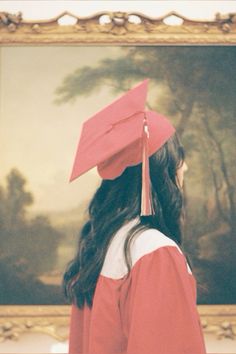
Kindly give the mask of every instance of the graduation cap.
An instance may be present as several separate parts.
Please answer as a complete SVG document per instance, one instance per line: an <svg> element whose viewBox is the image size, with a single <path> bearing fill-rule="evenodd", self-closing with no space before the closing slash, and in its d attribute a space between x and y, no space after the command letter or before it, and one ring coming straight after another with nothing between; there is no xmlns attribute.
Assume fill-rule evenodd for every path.
<svg viewBox="0 0 236 354"><path fill-rule="evenodd" d="M148 79L146 79L90 118L84 122L76 153L70 180L72 181L97 165L98 174L104 179L114 179L121 175L126 168L132 166L142 163L142 186L141 215L153 215L150 181L149 168L149 157L157 151L174 133L175 129L166 117L154 111L145 110L148 85Z"/></svg>

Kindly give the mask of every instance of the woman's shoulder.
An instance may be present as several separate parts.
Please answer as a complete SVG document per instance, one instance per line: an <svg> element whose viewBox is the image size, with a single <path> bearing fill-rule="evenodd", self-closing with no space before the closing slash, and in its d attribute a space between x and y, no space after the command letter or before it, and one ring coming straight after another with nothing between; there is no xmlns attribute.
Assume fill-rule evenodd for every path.
<svg viewBox="0 0 236 354"><path fill-rule="evenodd" d="M183 254L183 253L177 243L173 240L158 230L156 229L151 228L142 231L134 239L131 246L132 256L132 263L135 264L139 259L148 254L152 252L167 246L172 247L180 253Z"/></svg>
<svg viewBox="0 0 236 354"><path fill-rule="evenodd" d="M110 244L106 255L101 273L102 275L110 278L117 279L122 278L127 272L127 268L124 256L124 245L127 235L131 228L137 224L139 220L135 219L128 223L123 226L115 235L112 240ZM157 230L152 228L151 228L140 231L136 234L132 241L130 245L130 252L132 267L142 258L147 255L157 250L167 246L174 247L174 252L178 251L179 253L183 254L176 242Z"/></svg>

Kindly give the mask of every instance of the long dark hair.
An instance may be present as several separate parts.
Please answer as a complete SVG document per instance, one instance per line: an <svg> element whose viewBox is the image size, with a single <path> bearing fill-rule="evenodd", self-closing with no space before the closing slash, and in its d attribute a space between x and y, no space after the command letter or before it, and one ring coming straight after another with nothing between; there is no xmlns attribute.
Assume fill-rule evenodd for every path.
<svg viewBox="0 0 236 354"><path fill-rule="evenodd" d="M181 224L183 204L183 196L176 177L176 172L184 161L184 150L178 138L177 134L174 134L160 149L149 158L150 166L150 175L154 212L155 214L151 216L140 216L141 184L142 168L141 164L126 168L122 175L113 180L102 180L101 184L92 199L88 209L89 215L89 219L82 228L78 243L78 250L76 256L68 265L63 280L63 287L66 298L71 302L75 301L78 307L82 309L86 302L90 308L92 305L93 297L98 277L101 271L109 244L118 229L127 222L135 218L139 217L139 223L132 228L127 235L124 247L124 253L129 275L131 267L130 254L130 243L133 237L141 230L148 228L154 228L160 231L173 240L180 246L182 241Z"/></svg>

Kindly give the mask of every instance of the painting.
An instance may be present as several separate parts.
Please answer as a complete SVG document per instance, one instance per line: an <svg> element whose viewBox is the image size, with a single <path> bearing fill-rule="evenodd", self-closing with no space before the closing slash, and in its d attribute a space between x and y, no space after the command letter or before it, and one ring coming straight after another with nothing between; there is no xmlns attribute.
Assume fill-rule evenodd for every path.
<svg viewBox="0 0 236 354"><path fill-rule="evenodd" d="M1 121L1 140L5 150L1 157L1 268L6 270L1 273L0 304L26 304L30 305L37 304L51 305L66 304L61 290L62 275L67 262L73 257L80 228L85 218L87 202L100 181L94 170L73 183L68 183L82 123L93 112L114 97L109 86L101 82L100 88L95 82L92 94L88 84L94 82L90 79L86 86L83 82L82 97L76 91L73 97L67 99L61 93L61 87L68 82L68 88L73 86L67 81L75 79L79 72L84 72L84 67L98 67L102 61L118 59L122 54L122 48L80 47L60 47L1 47L1 98L2 102ZM50 61L51 57L59 58L55 61Z"/></svg>
<svg viewBox="0 0 236 354"><path fill-rule="evenodd" d="M152 109L169 116L175 125L186 151L189 168L185 184L186 194L185 247L195 265L200 284L198 303L222 304L233 303L236 296L236 281L233 275L236 248L231 246L234 242L236 211L235 189L233 181L235 174L235 163L234 141L236 132L235 115L236 107L234 97L235 88L236 54L235 47L147 47L108 47L93 47L6 47L2 48L1 76L2 98L1 138L4 148L1 164L1 268L6 270L1 273L3 289L0 293L0 304L65 304L61 288L62 275L67 262L73 257L80 228L85 220L86 206L100 180L94 169L72 184L68 182L79 134L83 121L123 92L146 77L150 77L150 94L148 106Z"/></svg>
<svg viewBox="0 0 236 354"><path fill-rule="evenodd" d="M69 179L80 133L83 122L118 96L145 78L150 78L148 108L168 116L175 126L185 149L188 166L184 188L185 200L185 220L183 246L190 260L198 285L198 304L206 318L205 327L209 330L212 320L209 314L220 305L236 305L236 281L234 275L236 263L235 230L236 211L235 176L235 138L236 128L235 119L236 107L234 95L236 87L236 49L234 45L221 45L222 36L205 37L217 45L201 45L208 25L210 34L215 31L226 33L231 20L218 20L217 24L204 24L203 38L199 42L200 22L198 37L194 37L196 33L197 23L188 26L195 26L189 38L196 38L194 47L180 32L175 40L170 36L166 43L161 31L163 23L142 20L150 34L149 40L141 38L139 30L132 32L133 24L119 14L115 14L110 23L99 32L95 23L96 16L77 23L74 33L67 42L68 31L64 29L63 42L59 34L62 29L56 29L58 36L50 37L54 32L47 32L47 26L52 26L53 21L43 24L30 24L33 35L27 38L30 23L9 19L12 37L3 32L2 38L0 70L1 90L1 122L0 139L2 146L0 162L0 269L0 305L2 313L12 305L43 306L49 305L58 309L66 309L63 314L69 313L62 286L62 276L68 263L75 255L80 230L87 217L87 209L89 201L100 182L96 168L69 184ZM48 36L54 45L35 45L46 41L39 34ZM81 35L86 24L90 30L87 37ZM21 45L15 45L18 30L21 35ZM91 40L93 32L97 33L98 45ZM155 25L159 28L159 36L155 37ZM117 25L119 19L123 19L123 25ZM232 35L228 41L235 41ZM18 23L24 24L18 29Z"/></svg>

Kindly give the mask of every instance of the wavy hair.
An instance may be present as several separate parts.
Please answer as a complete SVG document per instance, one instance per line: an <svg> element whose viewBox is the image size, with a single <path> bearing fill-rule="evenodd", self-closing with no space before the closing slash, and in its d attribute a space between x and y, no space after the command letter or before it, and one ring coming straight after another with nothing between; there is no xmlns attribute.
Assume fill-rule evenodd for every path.
<svg viewBox="0 0 236 354"><path fill-rule="evenodd" d="M78 242L78 248L77 253L74 259L68 263L63 279L63 288L65 296L70 302L74 301L80 309L86 304L90 307L92 306L93 298L98 278L102 268L108 247L114 235L124 224L133 219L139 217L139 222L128 232L124 246L124 255L129 274L131 269L130 246L131 241L141 230L149 228L155 228L173 240L181 247L182 237L181 227L182 221L183 199L182 192L178 184L176 173L184 161L184 150L180 142L176 132L160 149L149 158L150 166L151 189L153 201L154 215L148 216L140 216L142 169L142 164L126 168L122 175L113 180L102 180L100 187L98 188L91 201L88 210L89 218L82 228Z"/></svg>

